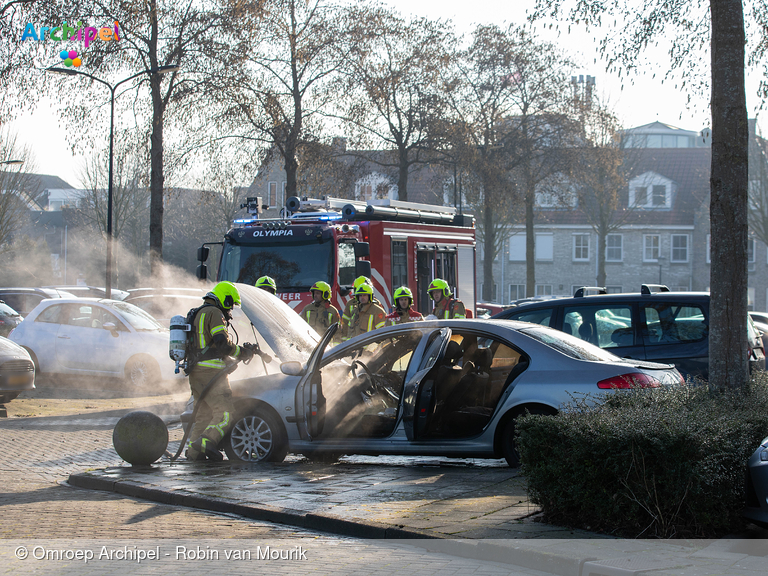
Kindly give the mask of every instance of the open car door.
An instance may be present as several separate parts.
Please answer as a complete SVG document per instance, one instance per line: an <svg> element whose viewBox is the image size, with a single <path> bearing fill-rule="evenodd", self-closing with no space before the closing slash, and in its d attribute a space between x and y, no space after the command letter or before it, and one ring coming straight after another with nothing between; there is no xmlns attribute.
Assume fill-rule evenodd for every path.
<svg viewBox="0 0 768 576"><path fill-rule="evenodd" d="M322 389L322 380L320 372L320 366L323 355L327 346L338 329L338 323L335 323L328 328L307 362L305 374L297 386L295 394L295 404L298 429L302 440L311 440L322 433L325 419L326 401Z"/></svg>
<svg viewBox="0 0 768 576"><path fill-rule="evenodd" d="M407 438L412 441L419 437L419 430L423 428L424 424L431 414L430 398L434 397L433 389L435 384L434 380L426 378L434 368L438 361L444 355L451 338L452 331L448 328L441 328L431 334L417 370L405 385L403 412L403 422Z"/></svg>

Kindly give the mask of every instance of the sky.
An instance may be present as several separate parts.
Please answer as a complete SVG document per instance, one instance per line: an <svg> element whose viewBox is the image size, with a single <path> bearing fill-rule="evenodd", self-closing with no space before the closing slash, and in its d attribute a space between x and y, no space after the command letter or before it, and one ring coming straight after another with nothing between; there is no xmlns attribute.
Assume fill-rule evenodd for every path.
<svg viewBox="0 0 768 576"><path fill-rule="evenodd" d="M541 38L554 42L580 65L571 75L590 75L596 77L596 93L611 105L626 127L633 127L659 121L688 130L698 131L710 125L707 97L694 95L688 105L688 93L675 87L675 80L662 83L660 73L654 79L654 74L669 68L669 57L662 48L647 52L644 57L649 62L623 82L617 75L605 73L605 63L600 60L597 51L597 36L572 26L570 35L557 36L552 32L540 30ZM28 144L35 156L37 172L59 176L76 188L81 185L79 176L84 158L72 155L57 113L57 106L52 102L42 102L34 113L20 118L11 125L19 135L19 141ZM383 0L403 14L453 20L458 33L469 33L475 23L524 23L526 10L533 7L534 0L497 1L493 0L468 1L463 0ZM759 81L759 75L750 75L747 79L747 100L749 116L753 118L761 102L755 95ZM102 98L107 102L108 90L94 92L94 98ZM759 124L764 134L768 132L768 123L760 116Z"/></svg>

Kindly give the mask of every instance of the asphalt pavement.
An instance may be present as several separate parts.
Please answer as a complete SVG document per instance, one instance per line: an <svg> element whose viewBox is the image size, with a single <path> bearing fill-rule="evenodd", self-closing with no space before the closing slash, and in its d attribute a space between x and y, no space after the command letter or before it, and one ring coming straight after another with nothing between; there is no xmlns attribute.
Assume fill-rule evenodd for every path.
<svg viewBox="0 0 768 576"><path fill-rule="evenodd" d="M135 468L123 463L105 440L119 417L133 407L153 408L147 401L141 406L76 413L19 418L10 416L0 422L0 434L17 446L16 437L32 443L39 436L48 436L50 444L37 447L44 457L33 453L21 442L15 455L17 465L49 479L65 470L70 493L87 494L96 499L122 497L134 503L153 502L170 509L209 514L213 518L287 531L282 534L303 535L316 543L315 558L329 560L330 543L345 551L327 573L383 573L389 574L420 566L419 573L470 573L555 574L566 576L647 574L697 576L707 574L739 575L764 574L768 552L767 531L755 529L736 537L717 540L626 540L549 525L527 497L524 478L500 461L405 457L344 457L335 464L319 464L291 454L282 464L198 463L161 461L151 467ZM57 459L58 445L67 444L67 430L74 426L89 427L93 448ZM163 399L153 410L171 424L171 453L182 436L180 428L172 423L184 398L182 393L176 403ZM172 562L177 552L172 535L161 531L145 544L162 543L165 562ZM238 549L256 552L254 540L224 550L219 539L206 545L222 554ZM0 559L12 553L10 540L0 541ZM281 573L279 562L258 567L266 573ZM279 531L271 534L280 541L274 548L289 549ZM303 572L307 565L293 563L289 571ZM358 553L365 564L346 563ZM14 562L13 566L29 569L34 564ZM218 561L205 557L213 571ZM243 565L228 562L227 571ZM403 558L392 564L379 559ZM15 537L0 529L1 538ZM90 437L79 431L79 442ZM143 566L162 566L161 560ZM221 538L215 531L209 537Z"/></svg>

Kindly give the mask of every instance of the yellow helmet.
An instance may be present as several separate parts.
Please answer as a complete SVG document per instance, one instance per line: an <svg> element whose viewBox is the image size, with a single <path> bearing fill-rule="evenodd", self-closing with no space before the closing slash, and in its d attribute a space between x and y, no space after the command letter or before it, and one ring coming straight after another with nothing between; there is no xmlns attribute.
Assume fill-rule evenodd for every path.
<svg viewBox="0 0 768 576"><path fill-rule="evenodd" d="M323 281L316 281L310 289L310 292L315 291L315 290L320 291L324 300L330 300L331 296L331 288L329 284Z"/></svg>
<svg viewBox="0 0 768 576"><path fill-rule="evenodd" d="M363 284L371 284L371 282L369 278L362 275L355 279L353 286L355 292L359 286Z"/></svg>
<svg viewBox="0 0 768 576"><path fill-rule="evenodd" d="M276 284L273 278L265 275L257 279L255 286L262 289L266 290L272 294L276 294Z"/></svg>
<svg viewBox="0 0 768 576"><path fill-rule="evenodd" d="M396 306L398 305L398 300L403 297L407 297L409 300L409 307L413 302L413 297L412 293L408 287L403 286L396 289L393 296L394 301Z"/></svg>
<svg viewBox="0 0 768 576"><path fill-rule="evenodd" d="M430 284L428 288L429 297L434 300L432 296L432 291L437 290L441 290L446 298L451 297L452 293L448 284L445 280L439 278L435 278Z"/></svg>
<svg viewBox="0 0 768 576"><path fill-rule="evenodd" d="M220 303L221 307L228 310L233 308L234 305L240 306L241 300L238 290L235 285L227 281L222 281L215 286L212 291L206 294L207 297L212 297Z"/></svg>
<svg viewBox="0 0 768 576"><path fill-rule="evenodd" d="M361 283L355 290L354 294L356 298L363 294L366 294L370 296L371 300L373 299L373 288L371 284L367 283Z"/></svg>

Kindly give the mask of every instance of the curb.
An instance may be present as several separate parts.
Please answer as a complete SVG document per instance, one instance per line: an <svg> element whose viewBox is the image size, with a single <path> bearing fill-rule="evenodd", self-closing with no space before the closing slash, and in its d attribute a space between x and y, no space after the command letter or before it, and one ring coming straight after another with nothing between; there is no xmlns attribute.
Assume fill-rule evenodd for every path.
<svg viewBox="0 0 768 576"><path fill-rule="evenodd" d="M67 483L71 486L85 489L110 492L170 505L175 505L221 513L236 514L250 519L271 522L339 535L368 539L399 539L403 540L424 539L434 540L449 538L426 531L361 520L350 520L330 514L308 513L263 505L244 504L195 494L184 494L176 492L169 492L127 481L117 481L98 477L85 473L69 474Z"/></svg>

